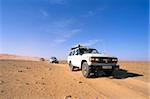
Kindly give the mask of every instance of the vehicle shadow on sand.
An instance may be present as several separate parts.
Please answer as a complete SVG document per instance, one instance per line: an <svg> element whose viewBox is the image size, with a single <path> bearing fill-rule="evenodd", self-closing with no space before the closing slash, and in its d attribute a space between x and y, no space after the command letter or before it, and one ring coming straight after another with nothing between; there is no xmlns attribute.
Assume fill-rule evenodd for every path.
<svg viewBox="0 0 150 99"><path fill-rule="evenodd" d="M109 77L111 79L124 79L132 77L130 78L134 77L137 77L144 76L144 75L136 73L130 72L126 71L128 70L123 69L119 69L118 71L113 74L106 74L102 76L97 76L99 75L96 76L94 75L89 78L98 78L102 77L100 78L105 77Z"/></svg>
<svg viewBox="0 0 150 99"><path fill-rule="evenodd" d="M144 75L136 73L130 72L127 70L123 69L119 69L118 71L112 74L105 74L102 76L103 75L99 76L97 75L93 75L89 78L96 78L105 77L109 77L111 79L124 79L128 78L137 77L144 76ZM77 68L73 70L75 71L73 72L77 72L82 70Z"/></svg>
<svg viewBox="0 0 150 99"><path fill-rule="evenodd" d="M128 71L124 69L121 69L119 70L115 73L112 75L112 79L122 79L134 77L144 76L144 75L136 73L130 72L128 72Z"/></svg>

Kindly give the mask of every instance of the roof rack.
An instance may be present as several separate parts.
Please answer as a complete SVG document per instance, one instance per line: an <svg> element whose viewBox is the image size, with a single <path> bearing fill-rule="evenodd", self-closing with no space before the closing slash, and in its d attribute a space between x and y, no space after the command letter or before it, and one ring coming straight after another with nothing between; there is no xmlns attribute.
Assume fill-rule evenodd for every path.
<svg viewBox="0 0 150 99"><path fill-rule="evenodd" d="M70 49L72 50L78 48L87 48L87 47L79 44L77 45L75 45L75 46Z"/></svg>

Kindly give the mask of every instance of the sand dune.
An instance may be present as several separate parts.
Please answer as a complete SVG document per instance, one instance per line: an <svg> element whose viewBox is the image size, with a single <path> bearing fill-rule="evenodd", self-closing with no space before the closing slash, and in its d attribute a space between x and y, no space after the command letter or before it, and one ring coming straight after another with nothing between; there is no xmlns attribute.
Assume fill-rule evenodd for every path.
<svg viewBox="0 0 150 99"><path fill-rule="evenodd" d="M35 57L23 56L10 54L0 54L0 60L28 60L35 61L39 61L41 59L39 57Z"/></svg>

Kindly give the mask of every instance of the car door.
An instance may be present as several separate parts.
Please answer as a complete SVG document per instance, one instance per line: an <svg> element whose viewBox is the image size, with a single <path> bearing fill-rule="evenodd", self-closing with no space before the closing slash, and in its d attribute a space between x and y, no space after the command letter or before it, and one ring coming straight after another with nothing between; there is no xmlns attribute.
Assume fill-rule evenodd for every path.
<svg viewBox="0 0 150 99"><path fill-rule="evenodd" d="M76 62L75 57L76 57L75 54L75 50L72 50L72 54L69 58L69 60L70 60L72 65L75 66L76 66Z"/></svg>
<svg viewBox="0 0 150 99"><path fill-rule="evenodd" d="M76 49L74 55L74 57L73 62L74 66L80 67L81 63L81 57L79 49Z"/></svg>
<svg viewBox="0 0 150 99"><path fill-rule="evenodd" d="M73 51L71 50L67 59L68 65L72 59Z"/></svg>

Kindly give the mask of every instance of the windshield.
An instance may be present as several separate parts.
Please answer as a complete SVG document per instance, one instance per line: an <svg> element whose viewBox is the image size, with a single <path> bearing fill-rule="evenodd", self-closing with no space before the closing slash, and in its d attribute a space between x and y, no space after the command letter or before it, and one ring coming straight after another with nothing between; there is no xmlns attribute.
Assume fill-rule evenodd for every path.
<svg viewBox="0 0 150 99"><path fill-rule="evenodd" d="M95 49L88 49L82 48L81 50L80 48L80 53L83 54L91 53L92 54L98 54L99 52Z"/></svg>
<svg viewBox="0 0 150 99"><path fill-rule="evenodd" d="M51 59L56 59L56 57L51 57Z"/></svg>

